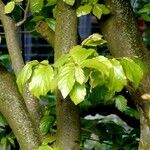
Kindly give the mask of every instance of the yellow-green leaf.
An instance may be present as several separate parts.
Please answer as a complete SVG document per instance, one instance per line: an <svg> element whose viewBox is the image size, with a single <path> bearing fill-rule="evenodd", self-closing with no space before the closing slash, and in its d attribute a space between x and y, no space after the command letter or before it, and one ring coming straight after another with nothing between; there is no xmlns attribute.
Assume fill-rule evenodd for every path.
<svg viewBox="0 0 150 150"><path fill-rule="evenodd" d="M10 1L12 2L9 2L5 5L4 10L5 14L9 14L10 13L14 10L15 6L15 2L14 1Z"/></svg>
<svg viewBox="0 0 150 150"><path fill-rule="evenodd" d="M74 103L76 105L82 102L85 98L86 94L86 90L85 85L81 85L77 83L76 82L72 90L69 95L70 95L71 99Z"/></svg>
<svg viewBox="0 0 150 150"><path fill-rule="evenodd" d="M75 67L74 63L69 63L65 65L61 68L60 69L58 77L58 89L61 91L63 98L66 98L72 89L75 82Z"/></svg>
<svg viewBox="0 0 150 150"><path fill-rule="evenodd" d="M95 16L99 19L100 19L103 13L103 9L102 11L101 6L100 8L98 4L95 4L92 11L94 15Z"/></svg>
<svg viewBox="0 0 150 150"><path fill-rule="evenodd" d="M83 45L88 46L100 46L104 44L105 43L107 42L104 40L102 35L97 33L95 33L91 35L82 42L81 45L85 46Z"/></svg>
<svg viewBox="0 0 150 150"><path fill-rule="evenodd" d="M18 75L17 80L17 84L20 92L22 93L23 91L23 87L25 83L29 80L31 76L33 71L33 67L37 65L38 65L39 62L37 60L33 60L33 61L28 62L21 71Z"/></svg>
<svg viewBox="0 0 150 150"><path fill-rule="evenodd" d="M29 84L29 89L34 96L38 98L40 97L40 95L46 96L44 95L48 94L46 93L51 90L53 86L52 83L52 81L54 77L54 73L52 67L50 65L46 64L46 61L44 61L40 63L34 70L31 78Z"/></svg>
<svg viewBox="0 0 150 150"><path fill-rule="evenodd" d="M76 66L75 69L75 78L78 83L83 84L85 81L85 77L83 69L78 66Z"/></svg>
<svg viewBox="0 0 150 150"><path fill-rule="evenodd" d="M62 0L67 4L73 6L75 2L75 0Z"/></svg>
<svg viewBox="0 0 150 150"><path fill-rule="evenodd" d="M77 17L81 17L80 16L91 14L90 13L92 9L92 6L89 4L84 4L86 5L82 5L78 7L76 11Z"/></svg>

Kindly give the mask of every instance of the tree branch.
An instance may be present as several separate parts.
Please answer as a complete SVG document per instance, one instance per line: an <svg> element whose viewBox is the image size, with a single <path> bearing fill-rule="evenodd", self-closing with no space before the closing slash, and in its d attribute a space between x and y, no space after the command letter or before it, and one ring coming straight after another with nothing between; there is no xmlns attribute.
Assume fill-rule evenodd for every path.
<svg viewBox="0 0 150 150"><path fill-rule="evenodd" d="M16 32L16 27L14 21L9 16L4 14L4 5L2 1L0 0L0 18L2 22L4 28L6 39L7 45L11 60L14 71L16 75L17 76L19 72L20 72L24 65L23 59L22 57L22 53L19 44L18 38ZM36 126L39 125L39 121L41 116L40 112L40 108L38 102L30 93L27 86L25 86L24 91L23 97L27 107L29 113Z"/></svg>
<svg viewBox="0 0 150 150"><path fill-rule="evenodd" d="M16 85L15 80L11 75L2 69L2 67L0 67L0 110L7 120L15 135L20 146L21 150L30 150L36 148L38 148L41 143L40 138L38 137L40 137L32 122L26 109L26 107L21 96L18 91L18 89Z"/></svg>
<svg viewBox="0 0 150 150"><path fill-rule="evenodd" d="M46 22L42 21L38 22L38 24L36 26L36 31L41 34L44 39L54 48L54 46L55 34L53 30L51 29L50 28Z"/></svg>
<svg viewBox="0 0 150 150"><path fill-rule="evenodd" d="M79 124L79 109L77 105L76 107L72 101L71 101L69 97L64 100L59 91L56 95L57 103L57 145L59 149L64 150L78 150L79 148L80 127ZM76 13L74 8L69 6L62 1L64 0L58 0L57 3L56 25L55 38L55 60L56 60L63 54L68 52L72 46L76 45L77 43L77 20Z"/></svg>
<svg viewBox="0 0 150 150"><path fill-rule="evenodd" d="M2 1L0 0L0 19L2 22L4 28L6 39L6 41L8 49L11 59L14 71L16 75L17 76L19 72L20 72L24 65L23 59L22 56L22 52L21 52L19 44L17 35L16 34L16 29L14 21L9 16L4 14L4 5Z"/></svg>
<svg viewBox="0 0 150 150"><path fill-rule="evenodd" d="M22 25L22 23L23 25L25 21L26 21L29 8L30 0L27 0L27 4L25 10L24 11L24 15L23 20L22 20L15 24L16 27L18 27Z"/></svg>
<svg viewBox="0 0 150 150"><path fill-rule="evenodd" d="M107 20L103 22L102 31L106 40L108 41L108 46L110 51L113 56L118 57L128 57L132 58L135 56L137 56L144 62L148 65L148 71L150 68L150 54L146 48L144 44L141 36L137 28L137 27L131 6L128 0L104 0L106 1L106 5L110 8L111 12L110 16ZM149 117L150 109L150 100L142 100L141 97L144 93L150 93L150 71L147 76L145 76L138 90L137 91L133 91L128 86L128 92L129 90L131 94L137 105L138 110L140 111L141 117L140 124L141 122L141 128L140 149L149 149L150 145L150 143L148 139L150 135L150 115ZM147 130L144 129L146 128Z"/></svg>

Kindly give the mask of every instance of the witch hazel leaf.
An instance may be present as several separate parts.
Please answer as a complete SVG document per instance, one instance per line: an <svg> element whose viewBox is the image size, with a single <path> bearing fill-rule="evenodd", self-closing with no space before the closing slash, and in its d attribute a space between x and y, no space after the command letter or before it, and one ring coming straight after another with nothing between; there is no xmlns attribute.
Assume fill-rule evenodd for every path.
<svg viewBox="0 0 150 150"><path fill-rule="evenodd" d="M38 98L41 96L39 95L44 96L45 96L49 90L50 91L52 88L52 81L54 77L54 74L53 69L50 65L45 62L47 61L44 61L40 63L34 70L31 78L29 84L29 89L34 96Z"/></svg>
<svg viewBox="0 0 150 150"><path fill-rule="evenodd" d="M66 98L72 89L75 82L75 68L74 63L69 63L65 65L60 69L58 79L58 89L60 90L63 97L64 98Z"/></svg>
<svg viewBox="0 0 150 150"><path fill-rule="evenodd" d="M39 64L40 63L36 60L35 60L28 62L24 67L19 74L17 78L17 84L20 92L22 93L23 91L23 87L25 83L29 80L31 76L33 71L33 67Z"/></svg>

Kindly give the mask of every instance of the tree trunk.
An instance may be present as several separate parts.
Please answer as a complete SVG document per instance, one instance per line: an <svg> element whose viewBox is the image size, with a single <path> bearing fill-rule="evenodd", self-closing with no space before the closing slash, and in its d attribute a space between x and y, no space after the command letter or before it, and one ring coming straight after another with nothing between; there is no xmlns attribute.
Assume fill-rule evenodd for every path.
<svg viewBox="0 0 150 150"><path fill-rule="evenodd" d="M63 99L59 91L57 91L57 146L58 146L60 150L78 150L79 148L79 137L80 133L79 122L79 113L78 106L75 106L73 102L71 101L69 97L65 99ZM58 0L57 5L56 23L55 42L55 60L56 60L63 54L68 52L70 48L77 44L77 20L75 10L74 8L69 6L62 1L63 0Z"/></svg>
<svg viewBox="0 0 150 150"><path fill-rule="evenodd" d="M104 21L101 26L102 31L105 38L108 42L108 47L111 53L114 57L128 57L132 58L136 56L138 56L148 67L149 70L150 68L150 55L143 43L142 38L138 30L133 14L132 9L128 0L105 0L106 4L109 8L111 12L111 13L107 20ZM140 120L141 128L140 143L139 150L146 150L150 149L150 139L149 141L150 133L150 99L146 100L144 100L140 97L145 93L150 93L150 73L148 73L144 78L138 90L136 91L132 90L128 88L134 100L137 105L137 107L140 112Z"/></svg>
<svg viewBox="0 0 150 150"><path fill-rule="evenodd" d="M0 112L5 116L7 121L14 133L20 146L21 150L31 150L35 148L38 148L41 143L39 134L38 134L37 130L34 126L33 122L32 122L28 112L27 111L25 104L22 97L21 96L18 91L18 89L16 85L14 77L8 73L4 70L3 71L1 65L0 67Z"/></svg>

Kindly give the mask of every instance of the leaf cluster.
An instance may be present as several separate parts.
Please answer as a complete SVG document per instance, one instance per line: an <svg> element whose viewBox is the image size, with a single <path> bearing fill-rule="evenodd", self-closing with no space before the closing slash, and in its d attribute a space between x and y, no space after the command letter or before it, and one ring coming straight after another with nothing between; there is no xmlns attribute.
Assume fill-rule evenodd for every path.
<svg viewBox="0 0 150 150"><path fill-rule="evenodd" d="M109 100L115 101L116 105L120 110L124 111L126 106L127 102L125 98L121 96L114 97L115 93L120 91L129 83L136 89L139 85L142 78L144 74L142 67L131 59L126 57L117 59L113 58L109 59L106 57L100 55L96 52L95 47L97 45L101 45L105 43L105 41L102 36L97 34L93 34L88 38L83 41L81 45L78 45L71 48L68 54L64 54L57 60L53 66L49 65L47 60L40 62L35 60L28 63L25 66L18 76L17 81L18 86L21 93L23 92L23 88L26 83L29 85L29 89L33 95L39 98L46 95L48 91L52 92L57 88L60 90L64 100L68 95L74 103L76 105L80 103L86 99L87 92L87 86L88 84L91 94L96 87L99 91L99 95L95 95L100 99Z"/></svg>

